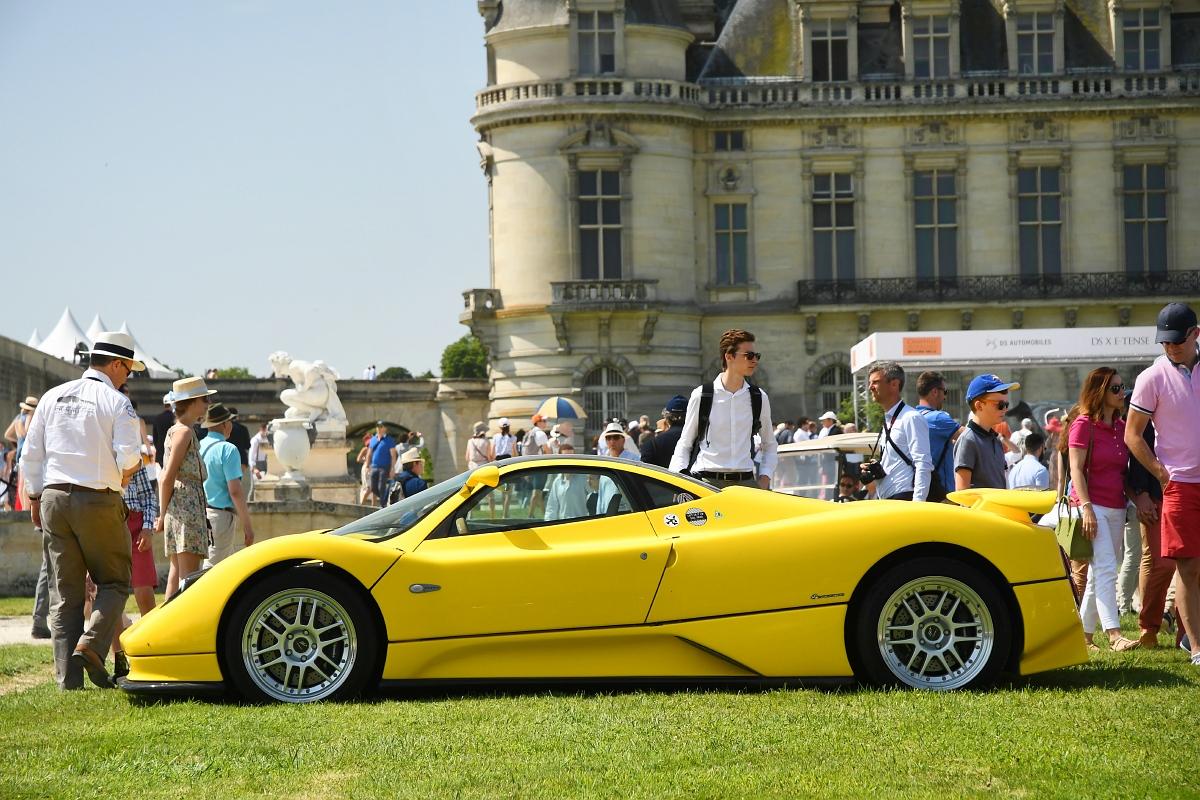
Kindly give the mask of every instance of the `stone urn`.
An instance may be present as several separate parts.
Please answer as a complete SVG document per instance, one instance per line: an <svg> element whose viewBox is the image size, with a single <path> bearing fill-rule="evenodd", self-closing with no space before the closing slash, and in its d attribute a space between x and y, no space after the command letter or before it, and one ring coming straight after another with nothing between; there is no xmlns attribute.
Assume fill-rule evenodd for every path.
<svg viewBox="0 0 1200 800"><path fill-rule="evenodd" d="M280 479L284 482L305 483L306 479L302 471L302 467L310 452L309 429L312 425L307 419L293 418L283 418L271 421L269 429L272 435L272 442L275 455L286 470Z"/></svg>

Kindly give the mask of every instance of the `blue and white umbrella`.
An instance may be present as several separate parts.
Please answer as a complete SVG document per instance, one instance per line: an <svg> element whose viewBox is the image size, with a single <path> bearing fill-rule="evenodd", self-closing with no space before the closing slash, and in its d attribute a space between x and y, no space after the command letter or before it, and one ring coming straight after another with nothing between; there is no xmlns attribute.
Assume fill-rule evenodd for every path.
<svg viewBox="0 0 1200 800"><path fill-rule="evenodd" d="M539 405L534 413L548 419L587 419L587 414L577 401L567 397L559 396L552 396Z"/></svg>

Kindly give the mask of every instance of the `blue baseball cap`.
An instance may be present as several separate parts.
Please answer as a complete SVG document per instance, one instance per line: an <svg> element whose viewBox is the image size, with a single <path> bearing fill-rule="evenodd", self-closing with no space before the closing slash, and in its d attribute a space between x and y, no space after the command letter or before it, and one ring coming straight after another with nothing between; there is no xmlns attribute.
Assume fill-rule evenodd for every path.
<svg viewBox="0 0 1200 800"><path fill-rule="evenodd" d="M967 390L966 398L968 402L985 394L996 392L1004 392L1020 388L1020 384L1016 382L1005 382L995 374L981 374L972 379Z"/></svg>
<svg viewBox="0 0 1200 800"><path fill-rule="evenodd" d="M674 413L675 412L685 412L687 407L687 398L682 395L676 395L668 401L665 407L665 411Z"/></svg>

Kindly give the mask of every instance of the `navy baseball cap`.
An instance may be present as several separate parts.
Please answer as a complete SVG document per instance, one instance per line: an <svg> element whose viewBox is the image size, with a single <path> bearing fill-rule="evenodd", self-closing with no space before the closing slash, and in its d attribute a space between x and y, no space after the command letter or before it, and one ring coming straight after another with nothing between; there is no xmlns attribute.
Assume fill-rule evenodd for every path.
<svg viewBox="0 0 1200 800"><path fill-rule="evenodd" d="M1168 343L1177 344L1183 342L1187 337L1188 332L1197 325L1197 315L1186 303L1173 302L1166 305L1160 312L1157 319L1156 343Z"/></svg>
<svg viewBox="0 0 1200 800"><path fill-rule="evenodd" d="M676 395L668 401L665 407L666 412L682 412L686 411L687 405L687 398L682 395Z"/></svg>
<svg viewBox="0 0 1200 800"><path fill-rule="evenodd" d="M966 398L968 402L985 394L995 392L1006 392L1013 389L1020 389L1020 384L1016 382L1006 382L994 374L981 374L972 379L967 390Z"/></svg>

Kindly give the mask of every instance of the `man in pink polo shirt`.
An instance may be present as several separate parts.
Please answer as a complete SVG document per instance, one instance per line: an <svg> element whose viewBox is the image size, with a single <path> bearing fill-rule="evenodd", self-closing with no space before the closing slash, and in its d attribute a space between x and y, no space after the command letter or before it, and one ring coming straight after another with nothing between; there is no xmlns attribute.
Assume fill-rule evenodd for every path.
<svg viewBox="0 0 1200 800"><path fill-rule="evenodd" d="M1183 626L1191 646L1191 661L1200 667L1200 362L1196 313L1184 303L1169 303L1158 315L1156 342L1163 344L1164 353L1153 365L1138 376L1130 402L1130 416L1124 436L1128 449L1164 486L1161 519L1162 556L1175 559L1179 575L1177 602ZM1150 417L1154 421L1156 436L1154 453L1143 441L1143 432Z"/></svg>

